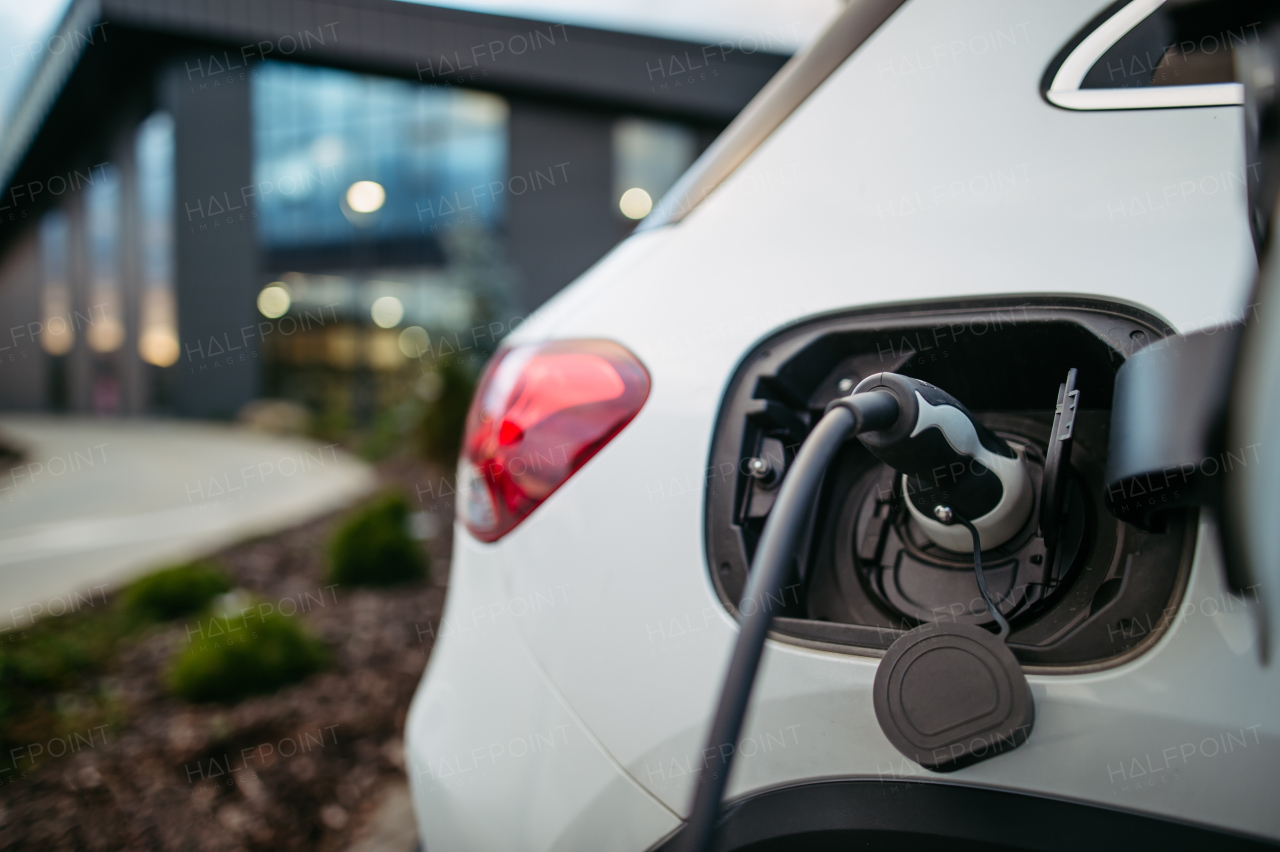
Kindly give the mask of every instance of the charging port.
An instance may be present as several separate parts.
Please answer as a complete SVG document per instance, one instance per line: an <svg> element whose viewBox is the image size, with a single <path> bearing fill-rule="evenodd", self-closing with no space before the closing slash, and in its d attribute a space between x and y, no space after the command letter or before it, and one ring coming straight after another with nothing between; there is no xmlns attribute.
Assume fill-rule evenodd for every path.
<svg viewBox="0 0 1280 852"><path fill-rule="evenodd" d="M843 461L855 468L849 477L854 483L835 512L837 529L851 530L853 546L842 554L840 569L854 574L881 611L895 613L917 624L942 618L959 623L987 624L992 620L975 588L972 556L945 549L928 538L917 519L905 507L902 478L882 463L858 464L864 459L847 457ZM1068 586L1073 570L1078 568L1082 542L1090 522L1080 484L1074 480L1069 491L1062 547L1056 560L1048 553L1045 540L1039 533L1038 510L1032 513L1008 542L982 552L986 576L1000 612L1011 621L1032 610L1043 608ZM1011 425L1022 429L995 432L1021 451L1038 496L1042 486L1045 449L1029 435L1043 431L1042 424L1029 420Z"/></svg>
<svg viewBox="0 0 1280 852"><path fill-rule="evenodd" d="M1112 664L1140 652L1163 631L1183 592L1194 542L1194 510L1175 512L1160 532L1146 532L1117 520L1106 510L1104 476L1114 375L1132 352L1171 332L1159 319L1129 306L1095 300L1043 298L921 305L853 314L794 327L765 342L744 360L726 394L713 445L712 470L737 470L735 488L709 488L706 512L709 563L723 602L732 610L742 593L751 559L780 482L797 449L829 403L875 373L890 372L931 383L955 396L985 427L1014 449L1029 473L1036 502L1022 526L982 554L989 591L1012 628L1008 645L1024 666L1074 669ZM943 620L980 626L993 622L976 587L973 556L941 545L921 526L929 520L910 509L903 479L856 440L849 440L830 465L771 627L778 638L831 650L878 655L911 627ZM1043 480L1055 413L1064 402L1073 407L1072 449L1048 513L1043 512ZM1063 377L1074 367L1078 394L1065 399Z"/></svg>

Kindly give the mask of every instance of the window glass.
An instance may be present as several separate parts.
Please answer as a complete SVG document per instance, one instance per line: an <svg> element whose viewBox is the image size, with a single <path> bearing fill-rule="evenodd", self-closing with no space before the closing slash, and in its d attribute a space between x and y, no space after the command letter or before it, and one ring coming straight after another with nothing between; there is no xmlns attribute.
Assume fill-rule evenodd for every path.
<svg viewBox="0 0 1280 852"><path fill-rule="evenodd" d="M618 120L614 127L613 138L614 166L614 194L620 214L630 219L639 219L647 215L652 206L675 182L694 160L698 144L693 131L685 125L635 118Z"/></svg>
<svg viewBox="0 0 1280 852"><path fill-rule="evenodd" d="M304 65L268 62L259 68L253 87L254 171L258 231L265 248L416 237L437 232L460 222L487 229L499 227L505 205L507 105L502 98L484 93L408 82Z"/></svg>
<svg viewBox="0 0 1280 852"><path fill-rule="evenodd" d="M141 287L139 302L139 355L149 363L163 367L171 366L179 356L173 274L174 123L167 113L159 112L151 116L139 126L136 137Z"/></svg>
<svg viewBox="0 0 1280 852"><path fill-rule="evenodd" d="M87 189L85 213L85 222L89 264L88 303L90 322L85 330L87 343L94 352L109 353L119 349L124 340L124 327L121 320L120 255L121 188L119 171L113 166L105 165Z"/></svg>
<svg viewBox="0 0 1280 852"><path fill-rule="evenodd" d="M40 342L45 351L54 356L65 355L74 346L76 323L72 317L68 262L69 245L67 217L60 209L45 215L40 223L39 240L41 263L41 286L42 324Z"/></svg>
<svg viewBox="0 0 1280 852"><path fill-rule="evenodd" d="M1212 84L1233 82L1233 54L1236 49L1256 42L1275 11L1270 4L1241 0L1223 0L1223 2L1188 4L1167 2L1118 40L1091 68L1081 84L1081 89L1099 89Z"/></svg>
<svg viewBox="0 0 1280 852"><path fill-rule="evenodd" d="M514 316L511 282L501 250L508 195L531 191L523 175L508 176L508 107L504 98L483 92L286 63L266 62L257 67L252 92L254 186L248 189L261 251L257 310L273 330L262 341L265 394L304 402L326 429L342 423L369 424L376 415L415 395L424 399L439 391L439 358L466 371L480 364Z"/></svg>

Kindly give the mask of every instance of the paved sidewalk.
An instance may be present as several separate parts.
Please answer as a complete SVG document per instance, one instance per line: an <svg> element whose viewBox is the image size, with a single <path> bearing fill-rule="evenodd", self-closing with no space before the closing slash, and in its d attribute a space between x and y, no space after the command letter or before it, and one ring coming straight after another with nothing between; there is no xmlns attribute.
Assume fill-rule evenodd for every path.
<svg viewBox="0 0 1280 852"><path fill-rule="evenodd" d="M18 415L0 415L0 440L21 446L25 456L0 471L0 632L29 625L31 616L84 605L141 573L248 538L282 529L349 503L371 490L375 481L371 467L335 448L307 439L269 435L224 425L189 421L103 420Z"/></svg>

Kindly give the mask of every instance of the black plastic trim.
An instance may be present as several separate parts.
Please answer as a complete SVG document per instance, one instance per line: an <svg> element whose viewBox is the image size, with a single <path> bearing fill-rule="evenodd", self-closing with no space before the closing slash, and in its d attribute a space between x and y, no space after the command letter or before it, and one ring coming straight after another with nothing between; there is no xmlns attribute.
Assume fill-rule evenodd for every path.
<svg viewBox="0 0 1280 852"><path fill-rule="evenodd" d="M1084 849L1160 850L1164 852L1229 852L1278 848L1275 842L1188 823L1084 803L954 784L910 781L844 780L795 785L754 794L730 804L723 813L712 848L715 852L793 850L821 852L870 848L885 852L912 850L967 852L974 850L1033 850L1037 852L1074 852ZM651 852L677 852L684 837L678 831L653 848Z"/></svg>

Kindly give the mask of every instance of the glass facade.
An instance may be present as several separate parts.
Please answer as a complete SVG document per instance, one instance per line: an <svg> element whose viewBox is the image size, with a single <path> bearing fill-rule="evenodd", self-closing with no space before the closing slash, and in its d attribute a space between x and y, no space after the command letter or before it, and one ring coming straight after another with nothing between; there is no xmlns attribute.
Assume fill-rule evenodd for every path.
<svg viewBox="0 0 1280 852"><path fill-rule="evenodd" d="M69 270L69 224L65 213L59 209L45 215L40 222L39 240L41 263L41 278L42 332L39 340L45 351L54 356L65 355L74 346L76 325L72 316Z"/></svg>
<svg viewBox="0 0 1280 852"><path fill-rule="evenodd" d="M446 358L454 367L475 368L520 319L514 272L503 257L508 230L508 194L522 194L524 176L509 176L509 108L506 99L492 94L283 62L257 64L245 99L251 130L251 176L241 191L254 214L257 314L268 323L260 342L261 383L254 393L301 402L323 419L363 424L428 386ZM102 413L164 411L176 404L178 380L170 369L180 359L179 320L191 283L178 281L177 246L189 237L177 231L176 120L162 110L140 122L131 134L132 162L96 165L82 182L83 196L47 214L41 225L43 332L40 343L56 359L49 380L55 405ZM694 159L700 143L696 131L685 124L610 115L614 217L640 220ZM561 174L547 164L549 186Z"/></svg>
<svg viewBox="0 0 1280 852"><path fill-rule="evenodd" d="M177 359L179 354L174 279L174 122L167 113L159 112L152 115L138 127L135 142L137 170L140 279L138 351L143 360L159 367L171 366Z"/></svg>
<svg viewBox="0 0 1280 852"><path fill-rule="evenodd" d="M102 169L101 176L86 189L85 209L89 275L88 286L88 306L92 321L86 330L86 340L92 350L103 355L118 350L124 340L123 308L121 292L121 233L121 180L119 170L109 165ZM115 380L104 376L101 392L95 388L95 394L103 396L103 405L109 408L115 407L106 398L113 393L108 386Z"/></svg>
<svg viewBox="0 0 1280 852"><path fill-rule="evenodd" d="M505 99L489 94L307 66L267 62L253 79L254 203L262 273L257 309L277 330L263 340L266 395L302 402L319 418L322 430L366 424L412 397L419 382L434 378L435 357L469 328L487 323L513 301L501 256L508 155L508 109Z"/></svg>
<svg viewBox="0 0 1280 852"><path fill-rule="evenodd" d="M501 226L507 155L507 105L501 98L479 92L441 88L323 68L272 62L263 64L253 82L254 176L260 240L265 249L349 242L413 238L432 232L432 225L465 223L491 230Z"/></svg>
<svg viewBox="0 0 1280 852"><path fill-rule="evenodd" d="M39 229L42 319L41 346L52 356L65 356L78 346L87 347L92 357L82 363L90 371L84 381L72 382L72 370L62 357L53 360L48 377L50 405L56 409L68 407L104 414L135 413L155 408L163 394L159 376L141 377L128 367L134 348L142 361L162 368L172 365L178 357L177 320L174 265L174 128L171 116L157 112L139 124L133 137L135 169L104 163L88 171L83 181L82 217L74 216L74 208L60 207L43 215ZM88 389L87 398L72 389ZM129 380L137 387L125 394Z"/></svg>

